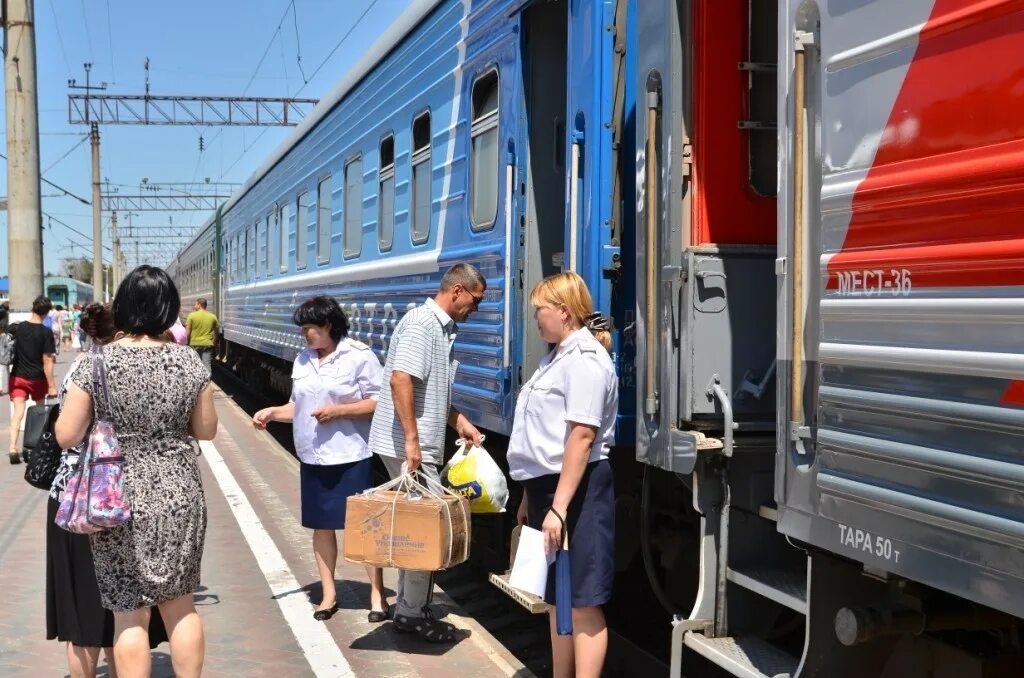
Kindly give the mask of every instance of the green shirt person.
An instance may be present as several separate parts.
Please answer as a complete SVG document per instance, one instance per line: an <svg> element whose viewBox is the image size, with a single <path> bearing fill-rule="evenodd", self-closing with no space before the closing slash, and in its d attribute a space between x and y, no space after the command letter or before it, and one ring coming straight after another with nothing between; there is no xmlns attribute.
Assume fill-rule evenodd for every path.
<svg viewBox="0 0 1024 678"><path fill-rule="evenodd" d="M212 351L215 344L218 326L218 318L207 310L207 300L203 298L198 298L195 304L195 310L187 316L185 325L188 332L188 344L196 350L207 369L211 370L211 363Z"/></svg>

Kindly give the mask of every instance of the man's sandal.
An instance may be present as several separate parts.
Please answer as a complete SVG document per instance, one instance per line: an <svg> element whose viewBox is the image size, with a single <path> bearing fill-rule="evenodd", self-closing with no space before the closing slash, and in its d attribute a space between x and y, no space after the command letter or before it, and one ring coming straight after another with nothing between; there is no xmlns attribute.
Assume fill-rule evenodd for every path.
<svg viewBox="0 0 1024 678"><path fill-rule="evenodd" d="M456 629L451 623L433 619L429 611L425 609L425 617L412 617L396 614L393 621L394 629L400 633L415 633L421 638L432 643L453 643L457 641Z"/></svg>

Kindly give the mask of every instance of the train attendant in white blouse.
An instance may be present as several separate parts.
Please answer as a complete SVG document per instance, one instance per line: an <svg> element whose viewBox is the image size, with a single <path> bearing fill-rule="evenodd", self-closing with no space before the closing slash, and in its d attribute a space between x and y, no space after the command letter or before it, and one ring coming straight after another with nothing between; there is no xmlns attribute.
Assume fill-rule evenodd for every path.
<svg viewBox="0 0 1024 678"><path fill-rule="evenodd" d="M337 530L344 529L347 497L373 487L373 460L367 444L371 420L381 386L382 366L372 350L364 344L347 337L349 322L343 311L333 299L321 296L305 301L294 313L293 322L300 327L308 347L294 359L292 395L288 404L259 410L253 417L254 426L263 430L270 421L292 422L295 448L301 463L300 477L302 525L313 530L313 549L322 584L323 597L312 616L321 622L329 619L338 609L335 575L338 552ZM367 573L371 586L369 622L381 622L388 618L388 607L383 591L382 569L367 566Z"/></svg>
<svg viewBox="0 0 1024 678"><path fill-rule="evenodd" d="M614 427L618 403L618 382L610 354L610 320L593 312L593 301L583 279L572 271L551 276L541 281L530 294L538 329L544 340L556 346L520 391L508 451L510 476L524 485L523 501L519 508L519 522L544 531L547 551L554 552L560 547L563 528L568 530L571 565L573 635L558 636L553 612L550 618L554 678L599 678L607 651L607 626L602 607L610 599L614 573L614 492L609 450L614 441ZM555 604L554 566L549 574L545 601Z"/></svg>

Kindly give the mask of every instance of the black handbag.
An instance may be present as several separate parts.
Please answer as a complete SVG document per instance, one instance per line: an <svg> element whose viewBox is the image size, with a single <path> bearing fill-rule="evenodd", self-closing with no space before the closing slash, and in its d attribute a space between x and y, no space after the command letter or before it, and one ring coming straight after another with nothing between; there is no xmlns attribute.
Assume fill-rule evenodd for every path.
<svg viewBox="0 0 1024 678"><path fill-rule="evenodd" d="M26 410L22 445L23 449L30 449L35 447L38 443L48 423L51 411L59 408L55 398L52 402L45 402L42 404L37 404L30 407Z"/></svg>
<svg viewBox="0 0 1024 678"><path fill-rule="evenodd" d="M55 426L59 413L59 407L55 404L32 406L26 414L25 443L23 447L23 454L26 465L24 476L26 482L36 488L49 490L55 478L61 463L62 451L55 438ZM37 409L35 415L39 432L33 431L34 440L30 439L29 420L27 415Z"/></svg>

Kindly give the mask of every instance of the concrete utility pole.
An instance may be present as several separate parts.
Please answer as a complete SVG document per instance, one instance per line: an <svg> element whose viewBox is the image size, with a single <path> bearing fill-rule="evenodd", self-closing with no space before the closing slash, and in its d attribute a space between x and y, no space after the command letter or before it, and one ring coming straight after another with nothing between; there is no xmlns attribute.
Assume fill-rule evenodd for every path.
<svg viewBox="0 0 1024 678"><path fill-rule="evenodd" d="M68 81L69 88L84 90L87 112L84 123L90 125L90 136L92 156L92 197L93 219L93 265L92 284L96 295L104 294L102 254L102 233L101 214L100 165L99 151L100 137L98 123L89 119L88 112L88 101L93 90L106 90L106 85L105 81L98 86L91 85L91 75L92 63L83 64L86 74L86 85L80 86L73 78Z"/></svg>
<svg viewBox="0 0 1024 678"><path fill-rule="evenodd" d="M92 155L92 201L93 223L93 262L92 285L97 294L101 294L104 289L103 280L102 255L101 193L100 180L100 135L97 123L92 123L90 136Z"/></svg>
<svg viewBox="0 0 1024 678"><path fill-rule="evenodd" d="M112 276L113 278L112 287L116 290L122 278L120 251L120 241L117 229L117 211L111 213L111 235L113 248L112 253Z"/></svg>
<svg viewBox="0 0 1024 678"><path fill-rule="evenodd" d="M34 298L43 292L43 264L41 234L40 169L38 135L38 106L36 88L36 61L34 37L34 13L32 0L5 0L5 73L8 198L8 264L11 304L12 310L29 311Z"/></svg>

